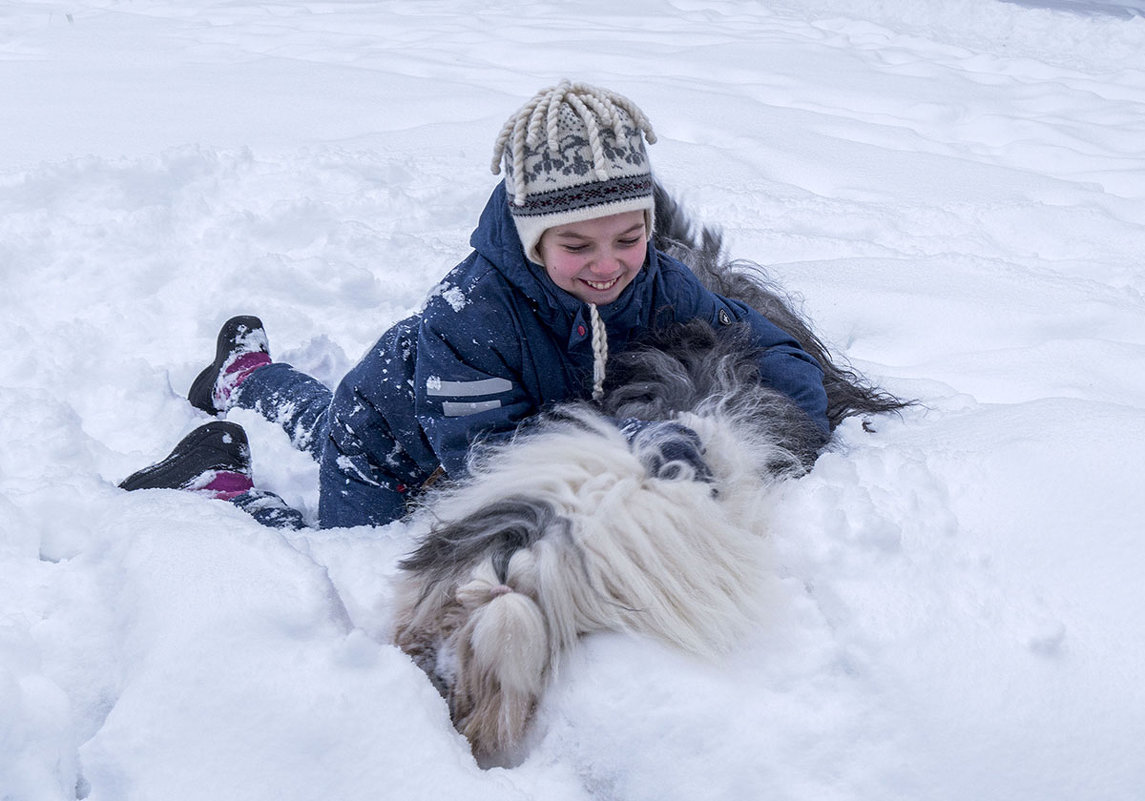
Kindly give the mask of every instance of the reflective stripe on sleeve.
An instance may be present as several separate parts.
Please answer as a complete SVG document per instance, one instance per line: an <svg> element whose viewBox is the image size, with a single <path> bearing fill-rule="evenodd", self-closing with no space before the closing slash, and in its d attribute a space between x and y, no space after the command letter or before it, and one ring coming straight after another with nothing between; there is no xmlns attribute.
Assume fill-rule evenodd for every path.
<svg viewBox="0 0 1145 801"><path fill-rule="evenodd" d="M461 417L488 411L499 408L503 405L500 400L490 400L486 401L468 402L442 401L443 414L447 417Z"/></svg>
<svg viewBox="0 0 1145 801"><path fill-rule="evenodd" d="M426 391L428 396L449 397L468 397L497 394L510 391L513 387L512 383L506 379L498 377L469 381L446 381L432 378L427 381Z"/></svg>

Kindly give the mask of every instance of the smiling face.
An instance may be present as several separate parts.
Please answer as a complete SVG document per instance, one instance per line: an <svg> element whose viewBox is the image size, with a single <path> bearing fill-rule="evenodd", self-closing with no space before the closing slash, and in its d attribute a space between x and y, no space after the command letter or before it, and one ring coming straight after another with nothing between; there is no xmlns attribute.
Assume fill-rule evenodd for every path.
<svg viewBox="0 0 1145 801"><path fill-rule="evenodd" d="M637 210L554 227L545 231L538 243L537 249L548 274L557 286L584 302L603 306L614 301L636 276L644 262L648 237L644 211Z"/></svg>

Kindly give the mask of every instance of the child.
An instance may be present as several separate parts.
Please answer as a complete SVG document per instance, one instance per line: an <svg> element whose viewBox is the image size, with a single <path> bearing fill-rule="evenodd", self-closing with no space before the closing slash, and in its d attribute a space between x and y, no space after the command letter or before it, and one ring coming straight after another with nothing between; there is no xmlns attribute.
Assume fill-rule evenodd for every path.
<svg viewBox="0 0 1145 801"><path fill-rule="evenodd" d="M272 363L261 323L254 317L232 318L220 332L215 361L194 381L188 400L211 415L236 407L252 409L283 425L297 447L310 451L320 463L319 525L326 527L384 524L403 516L407 503L434 475L464 476L469 450L476 441L506 436L551 404L600 397L609 352L619 352L651 330L700 317L715 326L747 322L764 353L760 360L761 380L790 397L828 437L827 399L820 365L789 335L747 305L707 291L686 266L652 247L653 185L644 143L656 141L645 115L625 97L583 84L564 83L539 93L507 121L495 145L493 172L505 169L470 239L474 252L436 286L423 311L394 325L333 391L284 363ZM301 526L301 516L252 486L244 435L236 425L216 421L191 433L167 459L128 478L124 488L181 487L227 498L269 524ZM705 475L700 453L688 448L686 433L673 458L690 463L693 478Z"/></svg>

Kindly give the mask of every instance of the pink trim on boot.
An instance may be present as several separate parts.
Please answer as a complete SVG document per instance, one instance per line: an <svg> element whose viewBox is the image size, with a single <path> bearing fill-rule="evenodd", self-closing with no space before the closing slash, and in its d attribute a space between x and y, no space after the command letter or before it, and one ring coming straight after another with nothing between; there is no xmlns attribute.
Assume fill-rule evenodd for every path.
<svg viewBox="0 0 1145 801"><path fill-rule="evenodd" d="M229 408L232 395L252 372L261 367L272 363L271 357L264 351L251 351L238 356L224 368L217 381L213 391L213 397L217 408L225 410Z"/></svg>
<svg viewBox="0 0 1145 801"><path fill-rule="evenodd" d="M220 471L205 485L197 490L214 498L224 500L229 500L245 493L253 488L253 482L250 476L243 473L228 471Z"/></svg>

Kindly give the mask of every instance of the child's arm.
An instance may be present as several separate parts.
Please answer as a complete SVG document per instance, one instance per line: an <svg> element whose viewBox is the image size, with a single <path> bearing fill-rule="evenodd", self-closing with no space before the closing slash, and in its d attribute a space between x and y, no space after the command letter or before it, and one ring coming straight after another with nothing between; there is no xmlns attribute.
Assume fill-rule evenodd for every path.
<svg viewBox="0 0 1145 801"><path fill-rule="evenodd" d="M737 310L740 321L749 323L756 334L758 344L766 348L760 360L761 377L765 383L789 396L801 408L805 411L822 431L829 433L830 429L827 414L828 401L823 382L823 370L815 359L800 347L795 340L753 309L743 304L725 300L727 304Z"/></svg>
<svg viewBox="0 0 1145 801"><path fill-rule="evenodd" d="M511 363L521 349L510 314L503 307L474 301L460 313L436 313L432 303L426 310L419 333L414 385L416 415L426 438L447 474L454 477L464 474L469 453L474 442L510 435L522 422L538 412L535 400L526 392L519 379L519 368Z"/></svg>
<svg viewBox="0 0 1145 801"><path fill-rule="evenodd" d="M817 361L800 347L797 341L754 309L741 302L722 297L704 288L694 274L682 264L659 254L662 275L665 281L667 305L672 309L676 322L683 322L700 317L716 327L741 322L750 324L757 345L765 350L760 362L761 377L767 385L784 393L803 409L824 433L828 433L827 398L823 383L823 372Z"/></svg>

